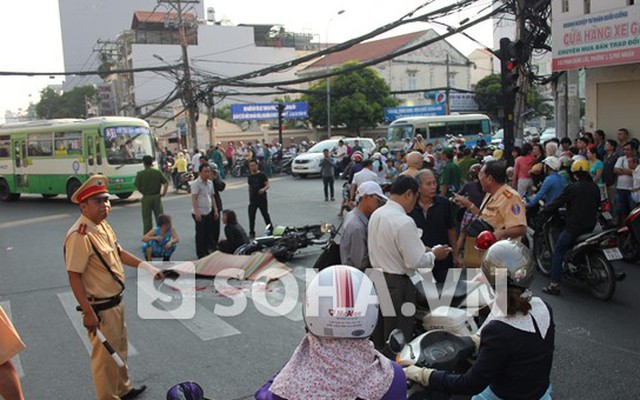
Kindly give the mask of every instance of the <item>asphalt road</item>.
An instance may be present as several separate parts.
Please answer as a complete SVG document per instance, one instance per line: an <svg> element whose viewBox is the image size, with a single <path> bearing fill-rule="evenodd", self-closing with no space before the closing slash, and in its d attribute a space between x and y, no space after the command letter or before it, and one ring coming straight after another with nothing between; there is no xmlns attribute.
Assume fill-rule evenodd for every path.
<svg viewBox="0 0 640 400"><path fill-rule="evenodd" d="M78 216L78 209L63 198L45 200L37 196L25 196L16 203L0 203L0 304L12 314L12 319L28 348L16 359L27 399L88 399L93 397L93 388L83 330L69 288L62 255L62 242L66 231ZM127 269L127 320L130 343L129 367L133 382L150 386L144 399L161 399L171 385L184 380L195 380L203 386L208 397L219 399L237 398L251 394L282 367L304 334L299 297L288 293L298 303L291 312L281 317L266 316L249 300L245 312L233 317L219 317L213 311L216 306L229 306L232 301L217 294L209 280L198 280L196 318L187 321L142 319L137 312L136 270ZM640 375L637 371L640 354L639 328L640 302L635 285L640 279L639 266L619 263L615 267L627 272L628 278L619 284L612 300L604 303L591 298L584 288L564 286L562 297L542 297L553 307L556 324L556 348L553 373L554 399L640 399ZM273 179L269 196L271 216L275 223L291 225L325 222L337 223L338 202L323 202L322 184L319 179L302 180L284 176ZM135 196L127 200L114 200L110 222L124 247L139 254L139 241L142 231L139 200ZM164 199L165 211L172 215L181 240L173 260L189 260L195 258L194 231L188 195L170 195ZM223 195L224 207L236 210L242 225L247 227L248 196L244 179L230 179ZM301 291L305 269L310 267L319 253L310 249L290 262ZM281 287L277 285L266 297L274 306L283 300ZM534 294L548 281L541 275L534 283ZM265 227L258 212L257 232Z"/></svg>

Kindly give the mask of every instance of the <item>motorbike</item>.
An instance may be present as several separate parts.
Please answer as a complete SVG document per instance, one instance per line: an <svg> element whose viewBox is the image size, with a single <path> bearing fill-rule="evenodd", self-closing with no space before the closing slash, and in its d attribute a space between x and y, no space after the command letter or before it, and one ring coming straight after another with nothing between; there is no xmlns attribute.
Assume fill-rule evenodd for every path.
<svg viewBox="0 0 640 400"><path fill-rule="evenodd" d="M276 226L277 227L268 226L263 236L254 239L237 249L233 254L240 255L250 255L256 252L270 252L278 260L282 262L290 261L299 250L312 245L324 246L329 243L330 238L323 238L327 233L331 238L337 232L335 228L332 224L327 223L323 224L309 225L298 227Z"/></svg>
<svg viewBox="0 0 640 400"><path fill-rule="evenodd" d="M188 170L187 172L179 173L177 180L177 182L176 191L183 190L188 191L186 192L191 193L191 184L190 184L195 178L195 177L192 171Z"/></svg>
<svg viewBox="0 0 640 400"><path fill-rule="evenodd" d="M623 259L628 262L633 262L640 258L640 205L637 205L631 212L624 221L624 225L619 228L617 232L619 246Z"/></svg>
<svg viewBox="0 0 640 400"><path fill-rule="evenodd" d="M231 169L231 175L234 177L240 177L245 176L249 174L248 164L246 160L243 158L238 157L234 162L234 163Z"/></svg>
<svg viewBox="0 0 640 400"><path fill-rule="evenodd" d="M473 340L468 336L459 336L445 330L433 330L417 337L408 344L401 330L394 330L389 337L388 345L390 350L397 355L396 360L402 367L412 365L457 373L465 373L471 366L471 361L476 349ZM451 395L424 387L417 383L409 381L408 385L407 399L415 400L422 399L441 400L450 399Z"/></svg>
<svg viewBox="0 0 640 400"><path fill-rule="evenodd" d="M570 282L586 284L591 294L599 300L606 301L612 297L615 291L616 282L624 279L626 275L622 273L616 273L611 263L612 261L622 259L622 255L617 245L617 229L608 229L585 234L578 237L575 243L565 256L563 264L563 277ZM561 209L542 222L540 230L534 237L534 259L539 270L544 276L550 276L553 252L558 238L563 229L565 209Z"/></svg>

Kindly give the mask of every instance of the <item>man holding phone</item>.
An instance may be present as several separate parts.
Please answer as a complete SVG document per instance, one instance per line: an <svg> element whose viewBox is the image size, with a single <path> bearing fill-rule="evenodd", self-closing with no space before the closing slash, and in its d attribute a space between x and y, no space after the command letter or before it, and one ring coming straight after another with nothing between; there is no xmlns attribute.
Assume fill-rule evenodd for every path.
<svg viewBox="0 0 640 400"><path fill-rule="evenodd" d="M419 183L415 178L408 176L400 176L392 183L388 202L372 214L368 225L369 257L372 267L382 269L391 300L394 314L388 315L385 311L385 305L381 304L382 317L378 321L372 339L377 349L387 356L391 356L385 345L390 332L397 328L401 329L406 337L412 337L415 323L413 313L402 313L407 310L406 304L415 305L417 291L412 280L416 278L417 268L433 268L435 260L445 259L452 251L449 246L435 246L431 249L426 248L420 238L420 233L413 219L407 214L414 209L418 197Z"/></svg>

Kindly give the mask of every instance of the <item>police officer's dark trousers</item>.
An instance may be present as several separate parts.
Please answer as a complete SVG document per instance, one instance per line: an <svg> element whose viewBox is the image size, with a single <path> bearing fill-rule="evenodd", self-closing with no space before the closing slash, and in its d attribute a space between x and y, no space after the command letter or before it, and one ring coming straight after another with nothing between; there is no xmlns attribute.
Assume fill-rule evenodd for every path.
<svg viewBox="0 0 640 400"><path fill-rule="evenodd" d="M209 253L208 252L213 221L213 211L209 212L211 213L205 215L201 215L201 220L199 221L196 220L195 215L192 214L195 224L195 228L196 232L195 236L197 257L200 258L206 257Z"/></svg>

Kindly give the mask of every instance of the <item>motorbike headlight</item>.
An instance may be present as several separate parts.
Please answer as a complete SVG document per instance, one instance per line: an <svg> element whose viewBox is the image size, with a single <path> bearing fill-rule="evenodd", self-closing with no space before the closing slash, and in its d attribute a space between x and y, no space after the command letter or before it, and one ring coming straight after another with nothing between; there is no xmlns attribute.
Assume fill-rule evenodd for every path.
<svg viewBox="0 0 640 400"><path fill-rule="evenodd" d="M335 226L333 224L329 223L325 223L321 225L320 229L323 234L330 233L334 231L335 230Z"/></svg>

